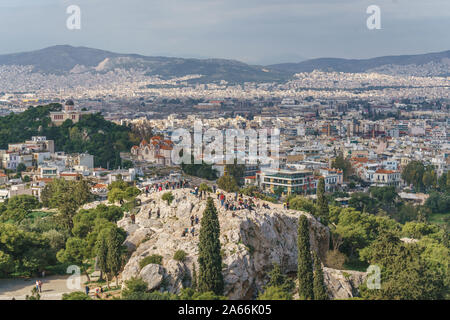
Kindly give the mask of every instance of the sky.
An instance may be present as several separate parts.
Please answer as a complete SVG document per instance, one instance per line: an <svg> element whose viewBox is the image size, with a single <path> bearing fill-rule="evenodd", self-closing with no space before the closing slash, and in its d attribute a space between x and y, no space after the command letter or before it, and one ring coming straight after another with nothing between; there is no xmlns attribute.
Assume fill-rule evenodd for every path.
<svg viewBox="0 0 450 320"><path fill-rule="evenodd" d="M386 55L415 54L450 50L450 0L0 0L0 54L29 51L61 44L92 47L122 53L135 53L152 56L161 56L234 59L253 64L270 64L288 62L299 62L306 59L324 57L357 58L367 58ZM70 15L65 12L70 5L78 5L81 11L81 30L69 30L65 24ZM380 9L381 29L368 30L366 22L370 15L365 12L370 5L377 5Z"/></svg>

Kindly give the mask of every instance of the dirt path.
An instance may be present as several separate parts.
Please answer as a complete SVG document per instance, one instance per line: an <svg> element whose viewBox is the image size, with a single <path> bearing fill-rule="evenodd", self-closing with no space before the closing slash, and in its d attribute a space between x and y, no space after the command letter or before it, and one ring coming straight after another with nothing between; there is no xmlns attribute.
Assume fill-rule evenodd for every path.
<svg viewBox="0 0 450 320"><path fill-rule="evenodd" d="M11 300L13 297L17 300L24 300L26 295L31 295L31 291L35 285L35 280L41 280L43 283L42 287L41 300L60 300L63 293L67 293L75 291L84 291L84 283L86 279L85 275L81 277L81 288L77 289L69 289L67 285L67 280L69 276L50 276L43 278L33 278L28 280L20 279L0 279L0 300Z"/></svg>

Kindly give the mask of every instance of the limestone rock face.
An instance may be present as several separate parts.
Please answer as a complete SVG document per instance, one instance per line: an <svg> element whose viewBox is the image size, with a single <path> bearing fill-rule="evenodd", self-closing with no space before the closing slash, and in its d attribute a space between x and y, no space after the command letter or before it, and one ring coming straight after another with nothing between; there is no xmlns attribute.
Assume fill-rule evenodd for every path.
<svg viewBox="0 0 450 320"><path fill-rule="evenodd" d="M129 252L132 252L136 250L137 246L142 243L146 239L151 236L154 232L152 229L148 228L140 227L136 227L138 228L134 228L130 229L135 231L131 233L131 236L127 237L126 242L125 240L124 244L127 248Z"/></svg>
<svg viewBox="0 0 450 320"><path fill-rule="evenodd" d="M365 281L367 277L367 273L363 272L344 270L338 270L325 267L323 268L324 276L324 281L326 286L327 286L330 298L335 299L346 299L354 297L358 295L358 291L357 288Z"/></svg>
<svg viewBox="0 0 450 320"><path fill-rule="evenodd" d="M223 272L225 283L225 294L231 299L253 299L268 281L267 272L271 270L273 263L279 263L285 273L295 273L297 269L297 223L300 215L306 215L310 222L310 233L311 249L317 251L320 257L324 257L329 245L329 230L308 213L291 210L284 210L281 205L270 204L271 209L256 209L256 211L243 210L231 212L221 208L216 196L211 195L215 200L219 218L221 232L220 236L223 260ZM199 268L197 262L200 224L194 226L194 235L191 234L191 216L196 214L200 220L207 202L196 197L187 189L171 190L174 196L173 202L169 205L161 199L164 192L141 196L142 204L140 212L136 216L136 224L132 225L130 219L126 217L117 223L126 230L128 235L125 243L132 254L122 273L122 280L127 280L140 275L144 270L139 270L139 261L145 257L154 254L163 256L162 264L164 279L163 284L168 291L176 293L185 285L189 285L194 262L198 273ZM181 249L188 254L184 263L173 260L174 252ZM185 228L189 228L189 234L182 238L182 233ZM160 211L160 218L155 217L158 207ZM228 194L227 198L232 199L234 195ZM151 218L148 217L151 210Z"/></svg>
<svg viewBox="0 0 450 320"><path fill-rule="evenodd" d="M139 276L143 281L147 282L149 290L152 290L158 288L161 284L164 278L164 270L160 265L156 264L148 264L140 271Z"/></svg>

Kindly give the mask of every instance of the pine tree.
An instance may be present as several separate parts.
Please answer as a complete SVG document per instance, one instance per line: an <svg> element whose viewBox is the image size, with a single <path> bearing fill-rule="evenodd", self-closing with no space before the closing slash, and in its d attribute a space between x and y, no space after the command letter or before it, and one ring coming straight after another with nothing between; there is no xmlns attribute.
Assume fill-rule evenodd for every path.
<svg viewBox="0 0 450 320"><path fill-rule="evenodd" d="M316 194L317 196L318 216L319 216L322 223L326 225L328 222L329 212L328 201L326 197L325 196L325 182L324 178L320 178L319 181Z"/></svg>
<svg viewBox="0 0 450 320"><path fill-rule="evenodd" d="M297 243L298 249L298 270L299 292L300 299L309 300L313 300L313 266L311 254L310 250L309 229L309 225L308 220L306 216L302 215L299 219L298 226L298 239Z"/></svg>
<svg viewBox="0 0 450 320"><path fill-rule="evenodd" d="M116 286L118 286L118 276L122 266L122 241L120 236L116 227L114 227L109 230L109 234L107 240L107 262L108 268L111 273L116 279Z"/></svg>
<svg viewBox="0 0 450 320"><path fill-rule="evenodd" d="M316 252L315 251L313 255L314 259L314 278L313 285L314 299L317 300L328 300L328 296L326 290L326 288L324 282L324 277L320 259L319 258Z"/></svg>
<svg viewBox="0 0 450 320"><path fill-rule="evenodd" d="M223 293L224 284L222 270L221 246L219 238L220 232L220 227L216 209L213 200L210 196L207 201L207 205L202 218L199 238L199 256L198 260L199 266L198 289L199 292L206 292L211 291L218 295L222 295Z"/></svg>

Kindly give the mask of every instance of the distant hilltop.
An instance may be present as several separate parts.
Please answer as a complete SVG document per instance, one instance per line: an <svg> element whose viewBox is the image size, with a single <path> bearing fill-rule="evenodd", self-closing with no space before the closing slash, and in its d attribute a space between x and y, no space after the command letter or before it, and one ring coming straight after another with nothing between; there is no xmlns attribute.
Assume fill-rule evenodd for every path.
<svg viewBox="0 0 450 320"><path fill-rule="evenodd" d="M315 70L354 73L360 73L378 69L389 66L414 66L418 67L433 63L438 64L442 63L446 64L450 64L450 50L442 52L413 55L385 56L368 59L350 59L328 58L322 58L309 60L298 63L290 63L276 64L267 67L274 70L299 73L302 72L311 72Z"/></svg>
<svg viewBox="0 0 450 320"><path fill-rule="evenodd" d="M19 53L0 55L0 65L18 65L33 66L33 72L48 74L72 74L88 72L95 73L104 73L119 68L141 70L147 75L157 75L164 78L182 77L188 75L201 75L203 77L192 79L196 82L208 83L223 81L230 83L257 82L279 82L291 79L295 73L306 72L311 72L315 70L330 72L345 72L350 73L375 72L389 74L437 76L450 76L450 51L415 55L386 56L369 59L350 59L324 58L308 60L298 63L287 63L264 66L251 65L234 60L220 59L192 59L169 57L153 57L134 54L121 54L108 51L84 47L75 47L67 45L58 45L39 50Z"/></svg>

